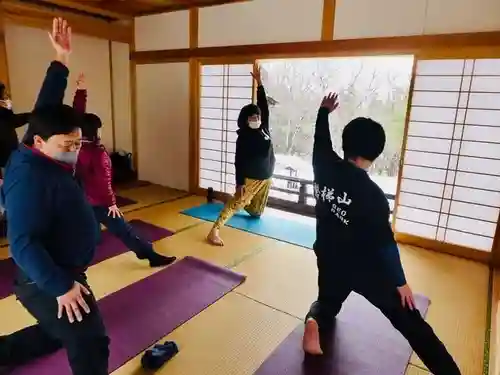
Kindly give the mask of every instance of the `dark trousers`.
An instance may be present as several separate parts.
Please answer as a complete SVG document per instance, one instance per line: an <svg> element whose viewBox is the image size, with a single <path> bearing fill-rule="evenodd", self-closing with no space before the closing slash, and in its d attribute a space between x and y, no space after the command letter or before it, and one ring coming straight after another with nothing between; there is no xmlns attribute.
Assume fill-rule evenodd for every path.
<svg viewBox="0 0 500 375"><path fill-rule="evenodd" d="M406 338L413 349L430 371L436 375L461 375L458 367L444 345L418 311L413 311L402 306L401 299L396 287L386 280L382 274L377 272L372 269L365 272L360 271L347 274L345 268L351 267L331 267L332 259L324 260L318 257L318 275L319 292L318 299L312 305L306 319L313 318L317 321L322 335L332 328L335 320L335 316L340 312L343 303L349 295L353 291L363 296L386 316L397 330Z"/></svg>
<svg viewBox="0 0 500 375"><path fill-rule="evenodd" d="M151 243L140 238L134 231L131 225L122 217L118 217L108 216L108 207L98 206L93 206L94 212L97 221L105 226L111 234L115 235L118 238L131 250L139 256L146 256L154 251Z"/></svg>
<svg viewBox="0 0 500 375"><path fill-rule="evenodd" d="M85 314L82 322L70 323L65 314L59 320L57 316L58 307L56 299L42 291L32 282L24 277L19 277L15 286L15 294L21 303L39 323L7 336L0 338L0 365L14 366L24 364L34 359L54 352L63 347L66 349L68 359L73 375L108 375L109 341L94 295L84 297L90 309L90 314ZM89 288L84 275L80 275L76 280Z"/></svg>

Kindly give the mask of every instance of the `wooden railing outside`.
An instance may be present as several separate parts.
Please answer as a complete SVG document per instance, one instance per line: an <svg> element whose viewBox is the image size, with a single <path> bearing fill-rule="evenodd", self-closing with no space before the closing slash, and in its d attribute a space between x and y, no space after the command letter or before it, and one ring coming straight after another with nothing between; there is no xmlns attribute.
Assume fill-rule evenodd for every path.
<svg viewBox="0 0 500 375"><path fill-rule="evenodd" d="M307 216L314 216L314 210L315 200L313 192L313 181L301 178L281 175L274 175L269 200L269 206ZM385 194L391 207L391 214L394 207L395 194Z"/></svg>

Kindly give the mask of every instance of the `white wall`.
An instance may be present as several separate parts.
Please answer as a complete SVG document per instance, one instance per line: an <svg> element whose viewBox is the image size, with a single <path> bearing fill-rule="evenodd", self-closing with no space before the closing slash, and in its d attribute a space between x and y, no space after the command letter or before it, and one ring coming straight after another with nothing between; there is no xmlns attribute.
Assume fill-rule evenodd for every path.
<svg viewBox="0 0 500 375"><path fill-rule="evenodd" d="M54 56L54 52L50 44L46 31L7 23L5 27L5 33L9 71L10 86L15 112L31 111L33 107L48 66ZM100 116L103 123L103 142L108 147L112 146L111 84L108 41L80 35L74 35L73 40L74 46L69 65L70 71L69 83L64 101L71 106L76 85L76 80L80 72L84 72L87 78L88 94L88 103L87 110ZM24 128L18 132L24 135Z"/></svg>
<svg viewBox="0 0 500 375"><path fill-rule="evenodd" d="M127 151L132 153L132 141L131 116L130 69L130 61L129 57L130 51L129 45L124 43L112 42L111 48L112 58L112 73L113 95L113 107L115 130L115 148Z"/></svg>
<svg viewBox="0 0 500 375"><path fill-rule="evenodd" d="M337 0L334 27L334 39L341 39L398 36L433 34L475 32L500 30L500 1L495 0L358 0Z"/></svg>
<svg viewBox="0 0 500 375"><path fill-rule="evenodd" d="M141 65L137 67L137 116L138 142L138 161L139 179L145 180L162 185L183 190L189 190L189 63L166 63L162 64Z"/></svg>
<svg viewBox="0 0 500 375"><path fill-rule="evenodd" d="M202 47L287 42L312 41L321 39L323 0L251 0L253 1L203 8L199 11L199 46Z"/></svg>
<svg viewBox="0 0 500 375"><path fill-rule="evenodd" d="M149 16L139 17L135 19L135 47L136 51L189 48L189 11L179 11L177 12L167 13Z"/></svg>

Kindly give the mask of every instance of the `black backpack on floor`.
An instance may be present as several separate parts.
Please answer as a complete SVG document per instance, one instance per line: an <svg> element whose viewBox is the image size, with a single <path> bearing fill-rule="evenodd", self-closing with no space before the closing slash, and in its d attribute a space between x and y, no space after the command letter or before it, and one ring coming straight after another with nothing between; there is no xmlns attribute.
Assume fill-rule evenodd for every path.
<svg viewBox="0 0 500 375"><path fill-rule="evenodd" d="M124 151L117 151L110 154L113 170L113 184L120 184L125 183L136 180L136 173L133 168L132 159L132 154Z"/></svg>

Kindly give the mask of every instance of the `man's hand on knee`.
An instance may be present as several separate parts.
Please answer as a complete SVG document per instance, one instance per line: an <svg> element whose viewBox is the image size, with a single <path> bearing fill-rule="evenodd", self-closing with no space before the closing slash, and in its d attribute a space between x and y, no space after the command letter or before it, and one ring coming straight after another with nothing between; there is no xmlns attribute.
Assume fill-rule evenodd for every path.
<svg viewBox="0 0 500 375"><path fill-rule="evenodd" d="M65 294L61 296L57 297L58 307L58 319L61 319L63 315L63 312L66 312L69 322L72 323L76 320L80 322L83 320L82 309L86 314L90 314L90 309L87 303L84 298L84 294L89 296L91 293L88 289L81 284L77 282L75 282L72 288Z"/></svg>

